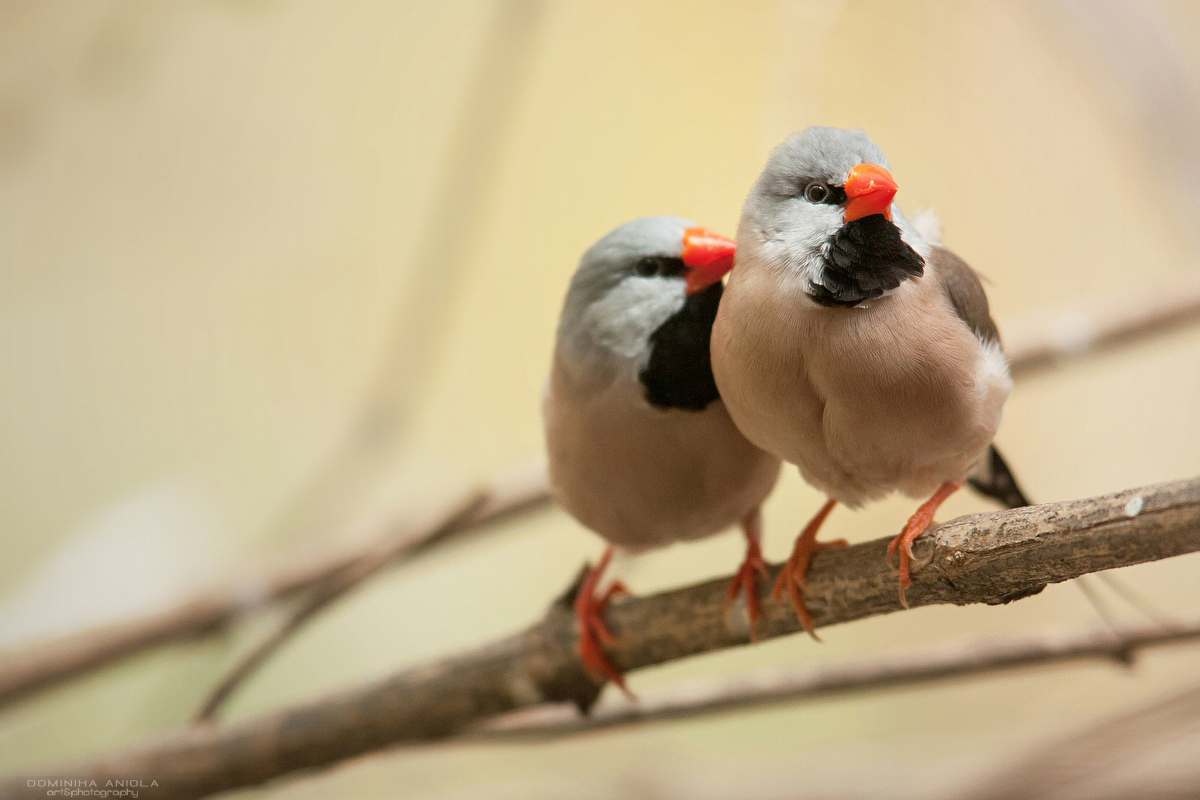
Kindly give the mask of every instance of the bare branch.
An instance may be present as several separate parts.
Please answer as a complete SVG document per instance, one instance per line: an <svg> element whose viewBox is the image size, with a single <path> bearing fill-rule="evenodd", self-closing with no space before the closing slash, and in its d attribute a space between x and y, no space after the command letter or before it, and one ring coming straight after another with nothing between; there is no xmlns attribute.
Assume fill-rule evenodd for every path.
<svg viewBox="0 0 1200 800"><path fill-rule="evenodd" d="M439 357L457 292L479 241L503 164L504 144L518 119L519 97L527 84L546 7L544 0L499 0L495 8L454 123L447 137L445 162L431 201L426 222L413 243L404 285L379 364L357 414L351 419L343 438L317 467L267 530L272 539L299 533L317 534L337 524L365 487L376 479L409 430L419 400Z"/></svg>
<svg viewBox="0 0 1200 800"><path fill-rule="evenodd" d="M576 627L566 596L534 627L478 650L423 667L411 669L381 681L225 727L199 726L139 749L52 773L99 781L130 775L154 776L162 790L157 797L188 798L259 783L298 771L320 767L395 744L443 739L506 712L550 702L573 702L586 709L599 694L574 653ZM1026 594L1033 588L1091 572L1200 551L1200 477L1091 499L965 516L930 530L914 547L919 567L907 599L910 606L996 602ZM622 646L607 653L617 668L626 671L747 643L745 628L726 621L721 609L729 577L649 596L614 603L607 618ZM894 573L885 566L886 538L821 554L812 563L807 583L810 610L815 625L825 626L901 610ZM758 635L766 639L798 631L795 612L768 599L769 580L762 582L764 613ZM1 796L16 796L25 787L25 777L0 787Z"/></svg>
<svg viewBox="0 0 1200 800"><path fill-rule="evenodd" d="M1037 742L1036 748L979 784L973 792L956 796L961 800L1005 800L1018 797L1027 800L1056 800L1067 797L1103 800L1195 797L1200 771L1194 748L1200 737L1200 685L1189 684L1147 704L1142 704L1057 740ZM1152 761L1153 769L1145 770L1146 761ZM1167 758L1147 758L1166 754Z"/></svg>
<svg viewBox="0 0 1200 800"><path fill-rule="evenodd" d="M1021 378L1065 360L1104 351L1200 322L1200 276L1192 275L1140 296L1125 294L1103 298L1094 298L1075 307L1035 313L1004 329L1004 339L1013 378Z"/></svg>
<svg viewBox="0 0 1200 800"><path fill-rule="evenodd" d="M408 540L386 543L345 569L335 573L313 587L275 631L239 660L201 705L194 719L199 722L210 719L226 699L255 672L285 641L293 636L310 619L336 600L415 548L446 537L477 513L487 498L484 493L478 491L470 493L431 523L416 536Z"/></svg>
<svg viewBox="0 0 1200 800"><path fill-rule="evenodd" d="M1200 640L1200 619L1170 628L1146 627L1114 634L1110 631L1036 636L963 642L924 652L802 669L783 667L730 677L697 681L659 690L632 703L615 694L608 695L586 717L560 707L544 706L502 717L460 738L471 741L540 740L650 722L680 719L840 694L912 685L1033 666L1088 661L1109 661L1128 666L1140 650Z"/></svg>
<svg viewBox="0 0 1200 800"><path fill-rule="evenodd" d="M502 160L504 138L516 118L519 96L529 76L535 42L546 10L543 0L505 0L499 3L447 146L446 167L436 189L428 222L415 245L411 260L420 267L411 270L378 371L363 404L344 437L270 527L275 535L303 528L330 527L359 488L377 473L380 465L407 429L422 381L437 359L436 331L444 326L459 276L468 262ZM351 552L305 567L207 592L174 608L115 625L104 626L12 654L0 654L0 706L146 648L167 643L191 640L217 633L260 602L287 596L358 560L362 554ZM527 499L529 506L549 500L544 480Z"/></svg>
<svg viewBox="0 0 1200 800"><path fill-rule="evenodd" d="M295 562L254 577L244 577L208 591L174 608L115 624L106 625L0 656L0 705L13 702L35 692L150 647L191 640L218 633L236 622L240 617L272 602L292 599L350 569L381 547L395 546L398 561L426 553L431 547L461 538L484 527L549 506L549 494L542 462L531 463L498 480L487 492L487 498L476 512L456 527L421 538L430 531L406 522L395 525L363 544ZM447 508L457 508L458 499Z"/></svg>

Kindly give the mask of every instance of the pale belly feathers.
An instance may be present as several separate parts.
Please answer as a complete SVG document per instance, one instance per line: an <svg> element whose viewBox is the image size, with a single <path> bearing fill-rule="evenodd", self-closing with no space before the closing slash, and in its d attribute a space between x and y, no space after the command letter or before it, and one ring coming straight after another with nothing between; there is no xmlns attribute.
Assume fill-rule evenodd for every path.
<svg viewBox="0 0 1200 800"><path fill-rule="evenodd" d="M961 483L993 439L1012 383L999 345L982 343L956 314L931 273L907 281L890 294L857 308L828 308L814 304L798 287L780 290L779 282L763 270L735 268L723 298L712 338L714 376L730 414L750 441L798 466L806 481L852 508L895 492L924 500L944 482Z"/></svg>
<svg viewBox="0 0 1200 800"><path fill-rule="evenodd" d="M759 507L776 482L780 460L749 443L737 430L720 399L698 412L655 408L642 399L639 387L616 382L600 387L571 386L556 362L547 388L544 406L551 487L555 499L580 522L614 544L630 552L700 538L725 530Z"/></svg>

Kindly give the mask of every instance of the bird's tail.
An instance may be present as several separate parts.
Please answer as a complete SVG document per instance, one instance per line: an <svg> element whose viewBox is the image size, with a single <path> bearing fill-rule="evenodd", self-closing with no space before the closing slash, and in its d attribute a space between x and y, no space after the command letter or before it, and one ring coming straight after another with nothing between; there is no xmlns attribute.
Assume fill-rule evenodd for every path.
<svg viewBox="0 0 1200 800"><path fill-rule="evenodd" d="M972 476L968 478L968 483L976 492L996 500L1008 508L1017 508L1032 505L1019 486L1011 470L994 444L989 447L987 454Z"/></svg>

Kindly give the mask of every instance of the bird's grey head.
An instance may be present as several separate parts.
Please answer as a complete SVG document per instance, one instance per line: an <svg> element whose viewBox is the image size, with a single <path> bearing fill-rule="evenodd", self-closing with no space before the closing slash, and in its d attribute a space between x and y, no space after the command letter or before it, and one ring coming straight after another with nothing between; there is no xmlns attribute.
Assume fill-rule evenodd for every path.
<svg viewBox="0 0 1200 800"><path fill-rule="evenodd" d="M828 306L854 306L885 294L910 277L921 275L929 247L891 202L896 190L883 153L862 130L813 127L792 135L775 148L744 205L738 239L743 259L753 258L778 271L785 280L796 280L814 301Z"/></svg>
<svg viewBox="0 0 1200 800"><path fill-rule="evenodd" d="M676 216L643 217L616 228L589 248L584 254L570 284L558 326L557 350L561 366L582 379L609 381L616 379L643 384L652 396L656 380L667 382L666 394L689 393L676 384L693 381L697 368L711 376L708 360L708 339L721 290L720 279L732 265L734 243Z"/></svg>

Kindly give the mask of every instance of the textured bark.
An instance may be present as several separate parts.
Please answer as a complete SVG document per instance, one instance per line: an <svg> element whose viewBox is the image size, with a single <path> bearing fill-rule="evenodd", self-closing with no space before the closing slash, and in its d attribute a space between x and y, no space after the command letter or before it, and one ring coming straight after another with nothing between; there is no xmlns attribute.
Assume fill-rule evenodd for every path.
<svg viewBox="0 0 1200 800"><path fill-rule="evenodd" d="M465 741L544 740L605 729L714 714L784 703L793 703L831 695L922 684L1034 666L1089 661L1131 666L1140 651L1200 640L1200 620L1115 632L1108 630L1097 632L983 639L977 642L958 642L928 651L801 668L781 667L657 688L652 696L630 703L610 694L585 716L557 706L543 706L508 715L459 738Z"/></svg>
<svg viewBox="0 0 1200 800"><path fill-rule="evenodd" d="M197 797L323 766L397 743L439 740L505 712L549 702L572 702L587 708L599 693L574 654L575 626L567 596L554 604L542 621L525 631L471 653L400 673L383 681L224 727L199 727L133 751L46 774L104 781L133 775L158 781L160 788L146 797ZM1034 588L1096 571L1200 551L1200 479L1190 479L1089 499L962 517L931 530L915 544L917 570L908 597L909 605L986 603L1027 593ZM722 604L729 577L658 594L616 601L607 618L621 645L607 652L616 666L625 671L747 643L747 632L739 614L726 621ZM885 566L886 538L818 555L808 575L809 610L817 627L901 610L894 571ZM798 631L795 613L767 596L772 580L761 582L764 615L757 633L766 639ZM3 786L4 797L22 796L28 775Z"/></svg>

